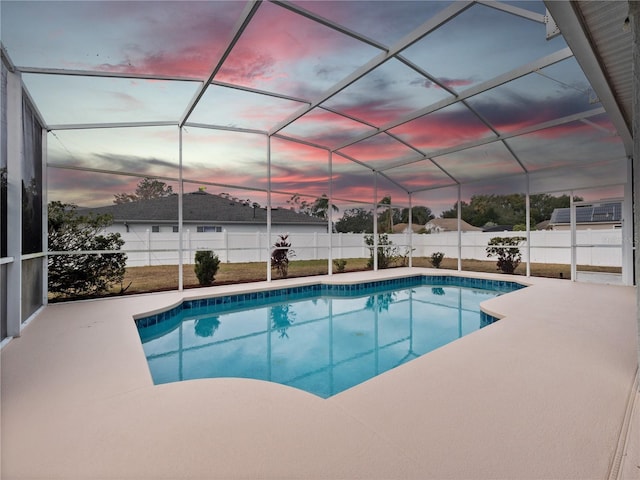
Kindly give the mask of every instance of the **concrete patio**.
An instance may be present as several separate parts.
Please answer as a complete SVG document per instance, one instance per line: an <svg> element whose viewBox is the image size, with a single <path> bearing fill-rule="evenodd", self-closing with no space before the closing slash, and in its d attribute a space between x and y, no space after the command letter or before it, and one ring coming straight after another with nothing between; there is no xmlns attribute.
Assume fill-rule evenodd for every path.
<svg viewBox="0 0 640 480"><path fill-rule="evenodd" d="M640 478L640 407L636 377L636 288L536 278L512 277L532 286L485 302L483 309L501 321L326 400L292 388L257 380L233 379L198 380L154 386L132 316L178 303L182 298L292 284L306 284L319 281L344 283L435 271L413 268L275 281L271 283L249 284L51 305L1 351L2 479L267 478L381 478L484 478L591 479ZM502 276L461 272L465 277L506 278Z"/></svg>

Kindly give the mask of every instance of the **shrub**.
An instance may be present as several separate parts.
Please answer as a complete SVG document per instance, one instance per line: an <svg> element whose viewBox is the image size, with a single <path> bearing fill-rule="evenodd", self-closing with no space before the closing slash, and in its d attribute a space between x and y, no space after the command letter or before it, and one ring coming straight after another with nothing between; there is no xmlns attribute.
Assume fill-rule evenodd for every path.
<svg viewBox="0 0 640 480"><path fill-rule="evenodd" d="M279 240L274 244L271 259L271 267L279 272L281 278L287 278L290 257L295 255L294 251L290 249L291 245L288 241L288 235L282 235L279 236Z"/></svg>
<svg viewBox="0 0 640 480"><path fill-rule="evenodd" d="M219 267L220 261L217 255L216 255L211 251L197 251L195 255L195 273L201 286L210 286L214 280Z"/></svg>
<svg viewBox="0 0 640 480"><path fill-rule="evenodd" d="M439 268L442 261L445 255L444 253L440 252L433 252L430 258L430 262L434 268Z"/></svg>
<svg viewBox="0 0 640 480"><path fill-rule="evenodd" d="M127 255L119 250L125 244L119 233L106 233L105 228L112 224L112 217L108 215L82 215L77 210L77 206L54 201L48 204L48 246L50 251L113 251L113 253L57 255L48 256L48 292L69 298L86 297L107 293L114 284L120 284L120 293L124 293L128 287L123 286Z"/></svg>
<svg viewBox="0 0 640 480"><path fill-rule="evenodd" d="M506 274L513 274L515 270L520 264L522 255L519 248L521 242L525 241L527 237L514 236L516 237L495 237L491 238L486 249L487 255L489 257L498 257L497 269Z"/></svg>
<svg viewBox="0 0 640 480"><path fill-rule="evenodd" d="M346 270L345 269L347 263L347 260L343 259L333 259L333 264L335 268L338 273L342 273Z"/></svg>
<svg viewBox="0 0 640 480"><path fill-rule="evenodd" d="M380 269L389 268L398 258L398 251L396 246L394 246L392 241L388 239L388 234L378 234L378 245L377 252L378 268ZM365 235L365 242L369 249L370 255L367 265L368 268L372 268L374 264L374 237L371 233L370 234Z"/></svg>

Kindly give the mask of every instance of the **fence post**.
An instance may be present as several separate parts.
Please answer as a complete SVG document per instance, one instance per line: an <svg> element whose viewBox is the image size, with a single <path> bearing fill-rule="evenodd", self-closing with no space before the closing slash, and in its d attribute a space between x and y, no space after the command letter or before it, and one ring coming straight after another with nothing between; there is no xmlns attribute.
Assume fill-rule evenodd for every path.
<svg viewBox="0 0 640 480"><path fill-rule="evenodd" d="M146 242L147 257L146 266L150 266L151 264L151 237L150 233L151 233L149 229L146 229L146 239L145 244Z"/></svg>
<svg viewBox="0 0 640 480"><path fill-rule="evenodd" d="M225 262L229 262L229 239L228 232L225 228L223 231L223 244L225 255L224 263Z"/></svg>
<svg viewBox="0 0 640 480"><path fill-rule="evenodd" d="M195 263L191 261L192 255L192 249L191 240L190 229L186 229L187 253L187 262L185 263Z"/></svg>
<svg viewBox="0 0 640 480"><path fill-rule="evenodd" d="M317 260L318 258L318 233L316 232L315 231L313 235L314 253L314 260Z"/></svg>
<svg viewBox="0 0 640 480"><path fill-rule="evenodd" d="M261 233L258 229L258 231L256 231L256 247L258 255L257 262L263 261L263 257L262 259L263 254L261 246Z"/></svg>

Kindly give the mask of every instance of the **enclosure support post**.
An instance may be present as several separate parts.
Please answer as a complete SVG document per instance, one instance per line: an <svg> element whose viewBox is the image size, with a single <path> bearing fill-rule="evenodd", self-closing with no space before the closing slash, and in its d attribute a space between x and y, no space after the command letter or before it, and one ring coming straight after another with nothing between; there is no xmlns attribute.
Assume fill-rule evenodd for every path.
<svg viewBox="0 0 640 480"><path fill-rule="evenodd" d="M633 227L634 223L633 218L633 164L632 166L633 158L629 157L627 163L627 180L624 186L624 197L622 207L622 284L631 286L634 285L633 245Z"/></svg>
<svg viewBox="0 0 640 480"><path fill-rule="evenodd" d="M577 262L576 229L576 208L574 200L574 195L572 190L570 193L570 226L571 232L570 236L571 252L571 281L577 281Z"/></svg>
<svg viewBox="0 0 640 480"><path fill-rule="evenodd" d="M327 209L328 227L329 240L328 245L328 275L333 275L333 268L332 270L333 263L333 206L332 183L332 152L328 149L328 175L329 179L328 190L328 205Z"/></svg>
<svg viewBox="0 0 640 480"><path fill-rule="evenodd" d="M412 195L410 192L408 196L409 204L408 220L409 230L409 262L407 266L412 267L413 244L413 240L412 211Z"/></svg>
<svg viewBox="0 0 640 480"><path fill-rule="evenodd" d="M179 180L178 212L178 266L179 270L178 283L178 290L182 291L184 287L184 277L183 272L184 268L183 251L183 195L184 191L183 184L183 131L182 127L179 127Z"/></svg>
<svg viewBox="0 0 640 480"><path fill-rule="evenodd" d="M42 251L45 253L42 259L43 276L42 281L42 305L48 305L48 258L46 254L49 250L48 245L48 177L47 173L48 149L48 133L44 128L42 131L42 214Z"/></svg>
<svg viewBox="0 0 640 480"><path fill-rule="evenodd" d="M457 270L460 271L462 270L462 247L461 224L461 186L462 185L458 184L458 189L457 212L457 249L458 253L457 258Z"/></svg>
<svg viewBox="0 0 640 480"><path fill-rule="evenodd" d="M271 173L271 137L267 135L267 224L266 228L267 232L267 240L266 244L267 256L267 282L272 282L271 267L271 250L270 246L271 240Z"/></svg>
<svg viewBox="0 0 640 480"><path fill-rule="evenodd" d="M7 264L6 304L7 312L7 337L19 337L22 318L22 262L21 258L22 246L22 190L23 134L22 95L22 82L19 74L8 72L7 77L7 222L10 227L7 233L7 256L13 260Z"/></svg>
<svg viewBox="0 0 640 480"><path fill-rule="evenodd" d="M528 172L526 176L527 181L526 186L525 211L526 230L526 239L527 245L526 249L527 255L526 274L527 278L531 276L531 236L530 213L530 184Z"/></svg>
<svg viewBox="0 0 640 480"><path fill-rule="evenodd" d="M378 195L377 188L377 177L378 175L376 171L374 171L374 190L373 229L373 249L372 253L373 259L373 270L376 271L378 270L378 237L377 218L378 204L377 199Z"/></svg>

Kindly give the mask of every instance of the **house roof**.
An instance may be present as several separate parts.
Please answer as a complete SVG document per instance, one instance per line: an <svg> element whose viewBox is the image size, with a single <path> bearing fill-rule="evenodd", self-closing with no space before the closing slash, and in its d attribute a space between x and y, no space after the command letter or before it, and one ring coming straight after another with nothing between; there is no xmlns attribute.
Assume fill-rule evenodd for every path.
<svg viewBox="0 0 640 480"><path fill-rule="evenodd" d="M183 221L191 223L203 222L265 224L267 220L267 210L263 207L254 208L249 204L228 199L217 195L204 192L192 192L183 195ZM176 223L178 219L178 195L174 194L164 197L86 209L82 211L98 214L109 214L113 216L114 222L167 222ZM293 224L326 225L326 220L286 209L272 209L272 224Z"/></svg>
<svg viewBox="0 0 640 480"><path fill-rule="evenodd" d="M622 207L621 202L614 202L612 203L606 203L583 206L576 206L576 223L580 224L591 223L620 223L622 218ZM555 208L551 216L550 224L554 225L559 224L570 224L570 208Z"/></svg>
<svg viewBox="0 0 640 480"><path fill-rule="evenodd" d="M458 220L455 218L437 218L431 220L427 223L427 227L429 225L436 226L445 231L458 231ZM461 231L482 231L482 229L474 226L470 224L463 220L460 220L460 227Z"/></svg>
<svg viewBox="0 0 640 480"><path fill-rule="evenodd" d="M409 224L407 223L399 223L393 226L393 233L402 233L407 229ZM424 225L412 224L412 229L414 233L416 233L423 229Z"/></svg>

